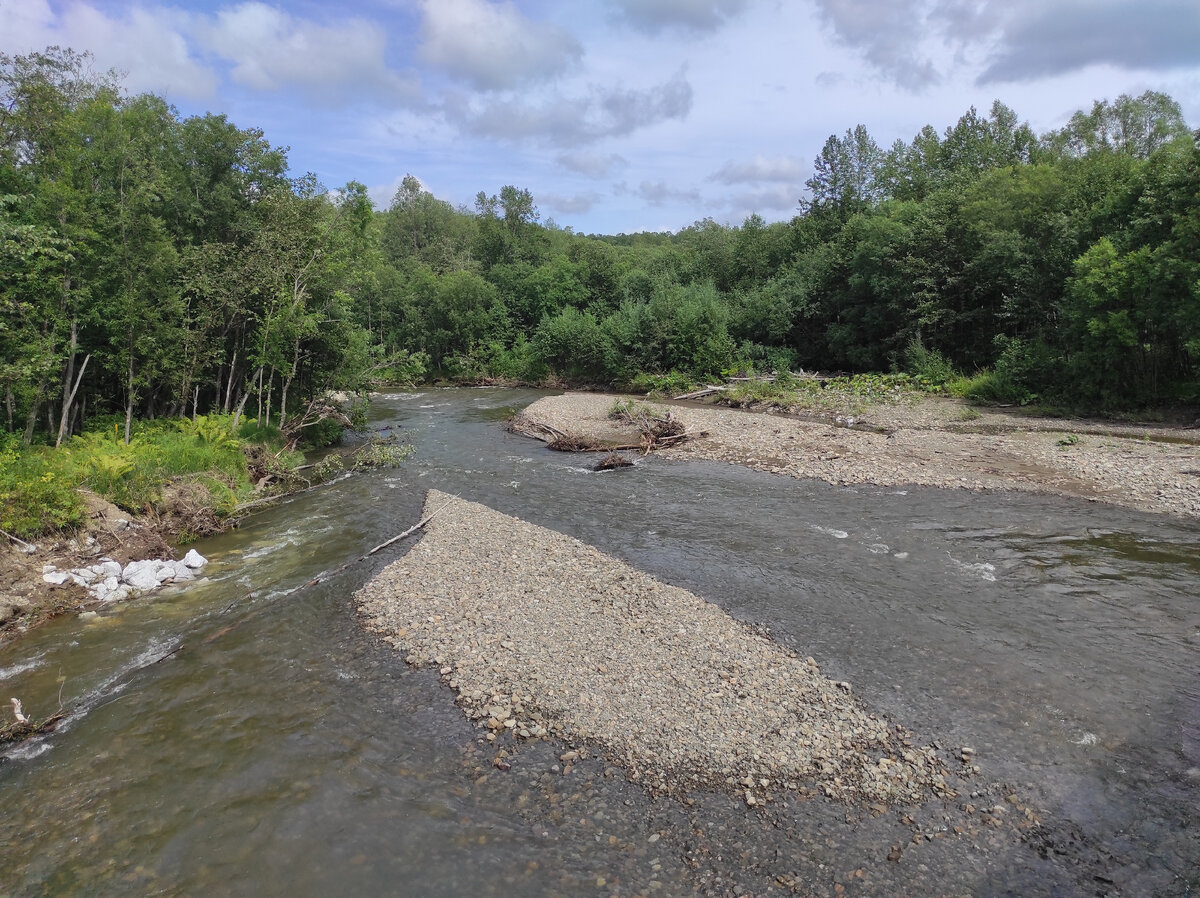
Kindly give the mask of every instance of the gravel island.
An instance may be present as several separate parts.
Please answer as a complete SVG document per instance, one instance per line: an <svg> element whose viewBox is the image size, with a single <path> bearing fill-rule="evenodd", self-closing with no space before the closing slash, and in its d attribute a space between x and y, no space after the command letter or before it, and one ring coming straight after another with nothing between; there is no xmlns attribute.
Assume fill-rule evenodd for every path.
<svg viewBox="0 0 1200 898"><path fill-rule="evenodd" d="M865 403L836 411L796 409L780 414L720 407L634 401L671 414L690 431L705 434L657 453L666 457L706 459L733 463L780 475L821 480L836 484L914 485L981 490L1010 489L1073 496L1187 518L1200 518L1200 429L1135 426L1064 419L1023 417L1003 410L975 409L954 400L929 397L886 403ZM616 442L638 441L635 431L608 417L617 395L570 393L538 400L522 412L523 420L566 433Z"/></svg>
<svg viewBox="0 0 1200 898"><path fill-rule="evenodd" d="M853 694L851 686L824 677L813 660L799 658L697 595L661 582L577 540L432 490L426 498L425 515L437 512L420 542L406 555L383 570L358 595L360 607L368 622L415 665L436 667L467 714L493 735L504 731L518 738L553 737L599 750L652 792L684 792L697 788L736 792L749 806L764 802L785 790L840 800L888 804L951 795L945 763L933 748L917 746L911 732L869 711Z"/></svg>

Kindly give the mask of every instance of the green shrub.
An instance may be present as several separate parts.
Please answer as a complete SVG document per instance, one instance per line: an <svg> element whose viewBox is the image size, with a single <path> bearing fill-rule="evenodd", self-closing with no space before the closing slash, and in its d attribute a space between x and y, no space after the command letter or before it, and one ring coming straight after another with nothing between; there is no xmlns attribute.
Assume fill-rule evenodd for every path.
<svg viewBox="0 0 1200 898"><path fill-rule="evenodd" d="M237 432L238 437L245 443L260 444L278 450L284 445L283 435L277 426L270 423L259 424L255 419L248 419L241 423Z"/></svg>
<svg viewBox="0 0 1200 898"><path fill-rule="evenodd" d="M914 375L920 383L940 390L959 377L958 373L950 362L939 351L927 349L919 338L913 338L905 349L905 366L910 374Z"/></svg>
<svg viewBox="0 0 1200 898"><path fill-rule="evenodd" d="M86 512L84 504L76 489L76 478L68 456L61 451L46 448L20 449L16 437L5 437L0 445L0 528L21 539L34 539L52 531L71 530L83 524Z"/></svg>
<svg viewBox="0 0 1200 898"><path fill-rule="evenodd" d="M985 370L968 379L965 384L955 384L956 394L974 401L992 404L1026 404L1035 397L1023 386L1017 383L1004 373L992 370Z"/></svg>

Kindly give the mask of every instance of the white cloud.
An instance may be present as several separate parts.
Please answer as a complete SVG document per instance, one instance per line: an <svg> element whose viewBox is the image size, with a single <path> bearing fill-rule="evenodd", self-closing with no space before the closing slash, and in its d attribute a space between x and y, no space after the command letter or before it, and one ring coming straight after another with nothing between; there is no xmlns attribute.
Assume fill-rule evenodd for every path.
<svg viewBox="0 0 1200 898"><path fill-rule="evenodd" d="M1165 70L1200 65L1200 5L1192 0L1139 0L1137 5L1113 0L1071 1L1030 7L1004 25L999 46L989 68L979 77L982 84L999 81L1027 81L1080 69L1093 64L1108 64L1127 69Z"/></svg>
<svg viewBox="0 0 1200 898"><path fill-rule="evenodd" d="M663 206L680 203L696 205L700 204L701 198L699 191L693 188L685 190L671 187L663 180L641 182L635 192L637 196L651 206Z"/></svg>
<svg viewBox="0 0 1200 898"><path fill-rule="evenodd" d="M613 153L607 154L592 153L581 151L561 153L555 160L563 167L590 178L599 179L609 176L617 169L628 165L628 160L618 154Z"/></svg>
<svg viewBox="0 0 1200 898"><path fill-rule="evenodd" d="M494 3L483 0L421 0L424 17L420 55L427 62L481 90L511 89L525 83L563 74L576 66L584 53L580 44L565 31L553 25L529 20L510 2Z"/></svg>
<svg viewBox="0 0 1200 898"><path fill-rule="evenodd" d="M777 212L783 210L791 210L798 211L798 205L802 190L799 186L781 184L761 189L739 193L726 198L725 205L733 211L733 216L739 221L753 213Z"/></svg>
<svg viewBox="0 0 1200 898"><path fill-rule="evenodd" d="M198 21L195 30L199 40L209 51L233 64L231 78L237 83L258 91L277 91L296 87L311 100L348 103L365 99L390 103L414 102L419 97L419 87L411 77L403 77L389 69L384 59L385 33L367 20L351 19L341 24L329 26L294 17L281 10L260 2L247 2L221 9L214 18Z"/></svg>
<svg viewBox="0 0 1200 898"><path fill-rule="evenodd" d="M583 214L589 212L601 197L592 191L568 196L552 193L543 194L538 198L541 204L560 214Z"/></svg>
<svg viewBox="0 0 1200 898"><path fill-rule="evenodd" d="M803 182L807 167L801 160L788 156L769 158L757 155L753 160L738 162L728 161L712 176L712 180L727 184L767 182Z"/></svg>
<svg viewBox="0 0 1200 898"><path fill-rule="evenodd" d="M691 110L693 94L690 84L681 72L664 83L647 89L594 87L582 98L555 95L541 102L529 102L523 98L485 99L448 96L445 109L450 119L472 134L509 141L535 140L561 146L576 146L607 138L626 136L636 131L668 120L685 118Z"/></svg>
<svg viewBox="0 0 1200 898"><path fill-rule="evenodd" d="M749 0L607 0L609 6L615 10L621 18L637 29L652 34L671 29L699 32L714 31L745 8Z"/></svg>
<svg viewBox="0 0 1200 898"><path fill-rule="evenodd" d="M0 33L0 49L12 54L25 54L56 45L92 53L100 69L114 68L127 74L122 83L133 93L152 92L199 100L211 99L219 82L216 73L196 59L190 51L185 34L188 16L177 12L136 7L119 16L110 16L89 3L75 3L59 12L55 11L47 0L0 0L0 14L5 24Z"/></svg>
<svg viewBox="0 0 1200 898"><path fill-rule="evenodd" d="M942 76L923 53L919 45L927 27L927 13L925 0L890 0L882 3L877 0L817 0L817 5L824 20L843 43L859 50L869 63L900 86L912 90L923 89L939 82Z"/></svg>

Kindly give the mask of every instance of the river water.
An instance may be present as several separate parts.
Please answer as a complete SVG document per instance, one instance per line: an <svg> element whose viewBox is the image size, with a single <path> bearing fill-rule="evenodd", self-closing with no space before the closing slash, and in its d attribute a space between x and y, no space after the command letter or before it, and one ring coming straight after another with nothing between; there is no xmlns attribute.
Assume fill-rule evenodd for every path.
<svg viewBox="0 0 1200 898"><path fill-rule="evenodd" d="M281 503L196 548L211 559L207 581L106 610L93 622L63 618L0 650L0 694L19 697L34 717L70 709L56 734L9 751L0 764L0 895L85 894L250 895L629 895L749 894L1200 895L1200 525L1081 501L1006 493L843 487L779 478L717 463L645 459L631 469L592 475L579 458L503 432L502 420L540 395L524 390L473 389L381 397L373 406L372 427L397 433L416 450L401 468L360 474ZM558 744L522 745L504 773L431 672L410 670L357 621L352 593L402 547L291 597L285 592L414 524L427 488L450 492L579 538L760 625L888 716L952 755L969 745L980 769L954 804L875 812L784 796L763 815L722 794L651 800L596 757L561 775ZM930 839L938 824L976 820L980 826ZM963 816L964 803L1005 812Z"/></svg>

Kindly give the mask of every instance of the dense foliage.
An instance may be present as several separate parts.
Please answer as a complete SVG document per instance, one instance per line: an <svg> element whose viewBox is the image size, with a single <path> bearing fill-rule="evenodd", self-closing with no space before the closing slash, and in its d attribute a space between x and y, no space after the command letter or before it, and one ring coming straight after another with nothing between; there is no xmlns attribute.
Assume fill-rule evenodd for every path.
<svg viewBox="0 0 1200 898"><path fill-rule="evenodd" d="M313 177L289 178L285 151L220 116L184 118L156 96L124 97L114 79L88 74L86 57L56 49L0 61L0 368L7 430L24 441L64 442L98 416L149 417L232 412L285 428L307 401L330 389L358 389L373 381L431 377L631 384L661 375L696 380L731 372L800 366L847 371L913 371L936 383L958 378L970 395L998 401L1050 400L1082 407L1115 409L1200 399L1200 147L1171 98L1153 92L1096 104L1059 131L1037 136L999 101L985 116L972 109L941 133L930 126L885 151L861 125L825 142L795 218L771 225L754 215L735 228L704 220L673 234L581 235L542 220L530 192L510 186L477 196L473 209L452 207L407 176L387 210L374 211L360 183L326 191Z"/></svg>

